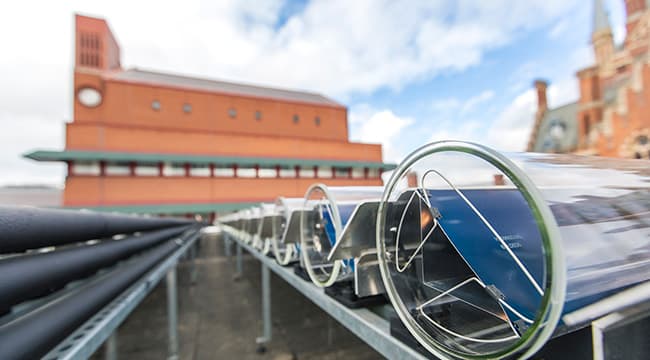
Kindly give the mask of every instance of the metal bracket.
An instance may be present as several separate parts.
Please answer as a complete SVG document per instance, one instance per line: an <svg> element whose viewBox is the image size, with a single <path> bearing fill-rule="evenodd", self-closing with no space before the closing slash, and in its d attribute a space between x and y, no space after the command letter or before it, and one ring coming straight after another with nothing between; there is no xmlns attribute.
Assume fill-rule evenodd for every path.
<svg viewBox="0 0 650 360"><path fill-rule="evenodd" d="M491 285L487 285L485 288L489 295L490 295L497 301L506 299L505 295L494 285L493 284Z"/></svg>

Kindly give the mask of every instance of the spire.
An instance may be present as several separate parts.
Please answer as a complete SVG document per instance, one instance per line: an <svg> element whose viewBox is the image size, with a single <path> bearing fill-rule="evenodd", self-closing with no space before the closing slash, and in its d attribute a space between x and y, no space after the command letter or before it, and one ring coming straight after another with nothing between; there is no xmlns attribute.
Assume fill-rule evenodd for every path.
<svg viewBox="0 0 650 360"><path fill-rule="evenodd" d="M594 33L602 31L611 31L608 17L603 4L603 0L594 0L594 24L593 31Z"/></svg>
<svg viewBox="0 0 650 360"><path fill-rule="evenodd" d="M592 36L592 40L593 48L596 60L596 65L602 65L610 59L614 52L613 34L610 26L608 17L605 11L602 0L595 0L593 9L594 13L594 26Z"/></svg>

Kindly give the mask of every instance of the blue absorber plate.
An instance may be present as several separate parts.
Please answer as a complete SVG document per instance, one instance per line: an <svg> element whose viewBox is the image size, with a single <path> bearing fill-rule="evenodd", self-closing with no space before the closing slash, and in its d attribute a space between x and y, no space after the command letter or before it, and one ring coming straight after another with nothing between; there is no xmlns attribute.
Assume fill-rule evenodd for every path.
<svg viewBox="0 0 650 360"><path fill-rule="evenodd" d="M438 209L441 215L439 223L451 243L476 275L487 286L494 285L505 297L505 301L523 316L531 320L535 318L541 302L541 296L512 257L507 253L502 245L479 217L454 190L427 190L431 206ZM515 189L473 189L461 191L506 243L543 290L545 265L541 238L536 221L527 203L519 191ZM563 315L609 296L623 288L622 286L612 286L607 291L589 292L584 291L580 294L575 294L563 304ZM572 249L579 249L583 252L590 247L590 236L572 238ZM505 307L503 309L512 322L520 318ZM589 259L582 259L583 262L589 263ZM595 279L592 281L606 281L603 279ZM572 269L572 264L568 263L568 268ZM584 245L577 246L576 241ZM598 259L594 259L593 263L598 263ZM612 251L616 251L613 243ZM566 257L571 258L570 252ZM617 279L610 279L613 283Z"/></svg>
<svg viewBox="0 0 650 360"><path fill-rule="evenodd" d="M492 285L505 296L505 301L527 319L534 319L541 302L541 296L529 279L482 220L454 190L427 190L431 206L438 209L441 215L439 223L450 241L478 278L487 286ZM543 288L544 262L541 239L536 222L529 207L520 192L515 189L461 190L465 196L483 216L525 266L536 282ZM510 320L515 321L520 318L505 308L504 309Z"/></svg>
<svg viewBox="0 0 650 360"><path fill-rule="evenodd" d="M336 242L336 238L334 224L331 213L327 207L323 207L323 212L325 229L330 243L333 248ZM346 226L351 217L351 216L358 204L342 204L338 206L339 213L341 220L341 230ZM347 267L349 267L353 272L354 268L354 259L347 259L343 260L343 264Z"/></svg>

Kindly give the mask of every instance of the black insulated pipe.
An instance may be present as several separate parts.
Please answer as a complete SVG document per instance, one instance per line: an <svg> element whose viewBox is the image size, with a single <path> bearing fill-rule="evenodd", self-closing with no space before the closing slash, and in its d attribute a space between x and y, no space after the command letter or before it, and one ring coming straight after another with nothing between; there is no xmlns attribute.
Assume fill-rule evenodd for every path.
<svg viewBox="0 0 650 360"><path fill-rule="evenodd" d="M141 277L148 271L182 245L182 241L170 241L162 244L121 266L53 301L35 310L0 327L0 359L10 360L15 359L33 359L42 357L71 333ZM199 236L197 232L191 236Z"/></svg>
<svg viewBox="0 0 650 360"><path fill-rule="evenodd" d="M73 246L45 253L29 254L4 259L0 259L0 314L8 312L11 307L24 301L49 294L61 288L72 281L84 278L93 274L100 269L114 264L119 261L181 234L193 226L187 225L162 230L158 230L124 238L119 240L106 240L90 245Z"/></svg>
<svg viewBox="0 0 650 360"><path fill-rule="evenodd" d="M191 223L191 220L183 219L136 216L76 210L46 209L31 207L0 207L0 253L21 252L27 250L104 238L119 234L127 234L142 231L148 231Z"/></svg>

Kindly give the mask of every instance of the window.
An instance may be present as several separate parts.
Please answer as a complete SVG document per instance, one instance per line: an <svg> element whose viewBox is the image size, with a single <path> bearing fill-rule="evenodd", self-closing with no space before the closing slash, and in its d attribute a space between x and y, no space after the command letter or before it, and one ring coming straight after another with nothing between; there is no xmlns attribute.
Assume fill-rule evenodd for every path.
<svg viewBox="0 0 650 360"><path fill-rule="evenodd" d="M358 179L366 177L365 176L365 172L364 168L353 168L351 172L352 178Z"/></svg>
<svg viewBox="0 0 650 360"><path fill-rule="evenodd" d="M373 168L368 170L368 178L380 178L380 174L379 169L375 168Z"/></svg>
<svg viewBox="0 0 650 360"><path fill-rule="evenodd" d="M320 126L321 122L321 120L319 116L316 116L314 120L314 122L316 126Z"/></svg>
<svg viewBox="0 0 650 360"><path fill-rule="evenodd" d="M107 163L105 169L105 174L111 176L111 175L118 176L123 176L130 175L131 171L131 164L127 162L115 162L111 163Z"/></svg>
<svg viewBox="0 0 650 360"><path fill-rule="evenodd" d="M337 178L349 178L351 173L349 168L334 168L334 176Z"/></svg>
<svg viewBox="0 0 650 360"><path fill-rule="evenodd" d="M299 123L299 116L296 114L294 114L293 117L293 123L295 124Z"/></svg>
<svg viewBox="0 0 650 360"><path fill-rule="evenodd" d="M281 178L294 178L296 177L296 173L294 168L281 168L279 174Z"/></svg>
<svg viewBox="0 0 650 360"><path fill-rule="evenodd" d="M332 168L330 167L319 166L317 169L317 177L320 178L331 178L333 173Z"/></svg>
<svg viewBox="0 0 650 360"><path fill-rule="evenodd" d="M235 117L236 119L237 113L237 112L235 108L230 108L228 111L228 113L229 117L234 119Z"/></svg>
<svg viewBox="0 0 650 360"><path fill-rule="evenodd" d="M255 110L255 120L257 121L261 121L262 119L262 115L261 111L257 110L256 112Z"/></svg>
<svg viewBox="0 0 650 360"><path fill-rule="evenodd" d="M567 126L566 125L563 121L556 119L551 122L549 130L549 133L552 139L559 141L563 139L565 137L566 131Z"/></svg>
<svg viewBox="0 0 650 360"><path fill-rule="evenodd" d="M102 101L102 97L101 93L97 90L93 88L89 87L82 87L77 93L77 98L80 103L85 106L91 108L96 107L100 105Z"/></svg>
<svg viewBox="0 0 650 360"><path fill-rule="evenodd" d="M97 176L101 174L100 166L99 162L92 162L76 161L71 164L72 166L72 170L71 172L75 175L90 175Z"/></svg>
<svg viewBox="0 0 650 360"><path fill-rule="evenodd" d="M302 178L314 178L315 176L315 171L313 167L300 167L299 172L299 176Z"/></svg>
<svg viewBox="0 0 650 360"><path fill-rule="evenodd" d="M161 109L161 105L159 101L157 100L153 100L151 104L151 108L155 111L159 111Z"/></svg>
<svg viewBox="0 0 650 360"><path fill-rule="evenodd" d="M217 177L233 177L234 175L234 171L232 167L215 166L214 171L214 175Z"/></svg>
<svg viewBox="0 0 650 360"><path fill-rule="evenodd" d="M199 177L209 177L210 175L210 166L206 164L194 164L190 166L190 176Z"/></svg>
<svg viewBox="0 0 650 360"><path fill-rule="evenodd" d="M165 163L163 167L163 176L184 176L185 174L185 168L184 164L172 163Z"/></svg>
<svg viewBox="0 0 650 360"><path fill-rule="evenodd" d="M186 103L184 104L183 105L183 112L188 114L191 113L192 109L192 108L191 104L187 103Z"/></svg>
<svg viewBox="0 0 650 360"><path fill-rule="evenodd" d="M274 178L277 176L276 169L268 168L260 168L258 171L258 177L263 178Z"/></svg>
<svg viewBox="0 0 650 360"><path fill-rule="evenodd" d="M239 167L237 170L237 176L240 177L250 178L254 178L257 176L257 172L255 168L247 167Z"/></svg>
<svg viewBox="0 0 650 360"><path fill-rule="evenodd" d="M135 175L140 176L158 176L159 174L159 169L157 164L137 164L135 168Z"/></svg>

